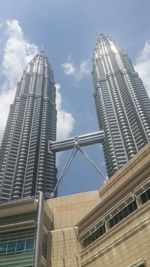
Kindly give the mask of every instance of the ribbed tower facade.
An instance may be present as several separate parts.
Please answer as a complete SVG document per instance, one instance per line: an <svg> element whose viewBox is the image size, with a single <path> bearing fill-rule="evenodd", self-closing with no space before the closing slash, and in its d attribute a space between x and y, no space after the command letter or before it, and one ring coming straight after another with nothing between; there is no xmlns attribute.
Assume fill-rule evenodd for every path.
<svg viewBox="0 0 150 267"><path fill-rule="evenodd" d="M54 152L48 153L48 140L55 140L56 136L56 115L55 92L55 87L53 74L48 62L48 60L44 55L42 51L32 59L23 73L22 80L18 83L14 103L10 106L10 110L0 150L0 201L5 202L38 195L39 190L45 193L45 197L48 197L53 190L56 183L55 156Z"/></svg>
<svg viewBox="0 0 150 267"><path fill-rule="evenodd" d="M150 100L142 82L134 68L129 57L128 56L119 45L114 42L108 37L101 34L97 42L93 57L93 70L92 72L95 90L94 95L96 106L98 120L100 129L104 130L105 138L103 143L103 147L106 165L109 178L142 148L150 141Z"/></svg>

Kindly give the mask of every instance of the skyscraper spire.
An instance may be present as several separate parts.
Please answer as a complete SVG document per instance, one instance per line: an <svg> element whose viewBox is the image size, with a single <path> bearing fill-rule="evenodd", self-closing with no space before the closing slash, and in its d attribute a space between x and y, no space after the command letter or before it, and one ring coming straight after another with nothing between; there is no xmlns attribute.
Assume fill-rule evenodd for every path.
<svg viewBox="0 0 150 267"><path fill-rule="evenodd" d="M105 140L103 144L104 154L109 178L111 176L130 159L143 147L150 141L150 101L142 82L135 70L128 56L118 44L114 42L108 37L104 37L104 35L100 33L93 56L93 70L92 72L95 90L94 94L98 119L100 129L103 129L105 134Z"/></svg>
<svg viewBox="0 0 150 267"><path fill-rule="evenodd" d="M49 65L48 60L44 55L44 53L38 53L28 65L22 76L21 81L18 83L14 103L10 106L10 110L6 127L0 150L0 198L1 202L9 201L37 195L39 191L44 192L46 198L51 191L52 192L56 182L55 157L55 153L48 154L48 140L55 140L56 136L56 117L55 90L54 77L51 69Z"/></svg>

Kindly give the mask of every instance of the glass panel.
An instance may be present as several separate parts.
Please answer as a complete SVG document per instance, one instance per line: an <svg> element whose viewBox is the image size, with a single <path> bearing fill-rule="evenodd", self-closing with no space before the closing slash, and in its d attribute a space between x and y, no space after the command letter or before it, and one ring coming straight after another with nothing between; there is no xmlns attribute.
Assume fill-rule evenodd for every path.
<svg viewBox="0 0 150 267"><path fill-rule="evenodd" d="M11 252L15 251L16 246L16 242L12 242L8 243L8 245L7 252Z"/></svg>
<svg viewBox="0 0 150 267"><path fill-rule="evenodd" d="M19 240L21 241L17 241L17 244L16 251L19 251L24 250L25 244L25 240Z"/></svg>
<svg viewBox="0 0 150 267"><path fill-rule="evenodd" d="M6 246L6 244L0 244L0 253L6 253L7 244Z"/></svg>
<svg viewBox="0 0 150 267"><path fill-rule="evenodd" d="M26 245L25 249L29 250L27 249L33 249L34 245L34 239L27 239L26 241Z"/></svg>
<svg viewBox="0 0 150 267"><path fill-rule="evenodd" d="M141 198L142 204L143 204L149 200L150 200L150 187L148 190L141 194Z"/></svg>
<svg viewBox="0 0 150 267"><path fill-rule="evenodd" d="M106 232L105 227L105 225L100 226L98 229L97 229L91 234L83 240L83 243L84 247L88 246L88 245L97 239L101 236Z"/></svg>
<svg viewBox="0 0 150 267"><path fill-rule="evenodd" d="M135 210L137 209L136 201L135 200L129 204L125 207L112 217L109 221L109 225L110 229L112 227L116 224L120 222L120 221L126 217Z"/></svg>

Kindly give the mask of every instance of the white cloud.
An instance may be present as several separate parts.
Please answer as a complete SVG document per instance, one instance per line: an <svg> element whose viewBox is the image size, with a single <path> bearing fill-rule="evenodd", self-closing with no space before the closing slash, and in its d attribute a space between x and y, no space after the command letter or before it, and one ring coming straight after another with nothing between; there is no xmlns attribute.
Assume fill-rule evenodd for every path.
<svg viewBox="0 0 150 267"><path fill-rule="evenodd" d="M5 82L3 83L2 90L6 90L11 89L15 87L17 82L21 77L23 69L25 69L26 65L31 59L38 51L38 47L34 44L29 43L25 38L24 39L23 33L18 21L16 20L8 20L4 26L5 27L7 39L5 44L4 51L3 60L1 64L1 69L3 74L5 78Z"/></svg>
<svg viewBox="0 0 150 267"><path fill-rule="evenodd" d="M4 30L5 36L1 32L1 38L3 39L4 47L4 51L2 61L0 63L1 77L3 74L3 81L0 85L0 144L1 142L2 136L6 123L8 115L9 109L10 104L13 103L14 96L16 89L17 82L20 80L22 73L25 68L27 64L34 56L38 51L37 45L28 42L24 37L23 32L17 20L9 20L4 24L2 26ZM62 100L60 91L60 87L61 86L57 85L56 94L56 99L58 111L58 138L60 139L67 138L71 132L73 128L74 120L71 114L67 112L62 109Z"/></svg>
<svg viewBox="0 0 150 267"><path fill-rule="evenodd" d="M91 61L89 60L82 60L77 68L72 61L71 56L72 55L68 55L67 60L68 58L68 62L63 63L62 66L63 69L65 74L67 75L71 75L75 77L77 79L75 80L80 80L85 76L90 74L91 68Z"/></svg>
<svg viewBox="0 0 150 267"><path fill-rule="evenodd" d="M136 61L135 68L143 82L147 90L149 95L150 95L150 42L146 41L148 42L145 42L144 48L143 48L139 54L139 55Z"/></svg>
<svg viewBox="0 0 150 267"><path fill-rule="evenodd" d="M3 82L1 82L0 87L1 91L0 96L0 143L1 141L2 135L5 127L8 115L10 105L13 101L14 96L16 88L17 81L19 81L21 77L23 69L25 69L26 65L34 55L38 52L38 47L34 44L30 43L24 38L22 30L17 20L9 20L4 24L0 26L5 30L1 32L1 39L3 39L4 45L4 50L3 55L2 62L0 62L0 66L1 76L3 76ZM5 32L5 35L2 33Z"/></svg>
<svg viewBox="0 0 150 267"><path fill-rule="evenodd" d="M62 64L63 69L65 74L68 75L74 75L76 73L76 69L73 64L74 63L65 62L67 63Z"/></svg>
<svg viewBox="0 0 150 267"><path fill-rule="evenodd" d="M69 136L72 131L74 126L74 122L75 122L73 117L71 113L69 113L62 109L62 97L60 91L61 86L57 82L56 87L56 99L57 117L57 140L62 140L69 137Z"/></svg>
<svg viewBox="0 0 150 267"><path fill-rule="evenodd" d="M79 67L79 71L77 73L77 79L82 79L85 75L89 75L91 71L91 61L89 60L82 60Z"/></svg>
<svg viewBox="0 0 150 267"><path fill-rule="evenodd" d="M2 92L4 93L0 94L0 142L1 144L1 140L3 133L4 129L7 119L8 115L9 107L13 100L15 91L14 89L8 91L6 92Z"/></svg>

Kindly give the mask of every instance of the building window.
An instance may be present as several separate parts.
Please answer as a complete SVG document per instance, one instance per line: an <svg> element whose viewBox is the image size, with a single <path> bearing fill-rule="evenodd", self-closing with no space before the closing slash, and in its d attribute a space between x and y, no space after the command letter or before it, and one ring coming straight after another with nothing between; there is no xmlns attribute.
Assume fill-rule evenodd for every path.
<svg viewBox="0 0 150 267"><path fill-rule="evenodd" d="M144 262L145 261L139 261L141 262L137 262L132 265L128 266L131 267L145 267L146 266Z"/></svg>
<svg viewBox="0 0 150 267"><path fill-rule="evenodd" d="M7 251L7 253L10 253L15 251L16 246L16 242L8 242Z"/></svg>
<svg viewBox="0 0 150 267"><path fill-rule="evenodd" d="M24 249L24 245L25 241L23 240L19 240L21 241L17 241L16 251L20 251Z"/></svg>
<svg viewBox="0 0 150 267"><path fill-rule="evenodd" d="M83 246L86 247L87 246L94 241L104 234L106 232L105 227L105 225L101 225L100 227L96 229L93 233L89 234L90 235L86 237L83 241Z"/></svg>
<svg viewBox="0 0 150 267"><path fill-rule="evenodd" d="M111 218L110 217L109 223L109 227L111 228L122 220L130 214L137 209L137 205L135 200L133 201L122 209Z"/></svg>
<svg viewBox="0 0 150 267"><path fill-rule="evenodd" d="M9 242L9 241L4 243L0 243L0 255L15 254L21 252L30 251L28 250L33 250L34 248L34 239L26 239L24 240L17 240L13 242Z"/></svg>
<svg viewBox="0 0 150 267"><path fill-rule="evenodd" d="M5 234L1 234L0 239L0 257L2 256L14 254L23 253L28 251L32 251L34 250L35 236L35 231L34 229L30 229L30 230L19 231L17 232L13 232Z"/></svg>
<svg viewBox="0 0 150 267"><path fill-rule="evenodd" d="M142 204L143 204L149 200L150 200L150 189L149 187L146 191L141 194L141 200Z"/></svg>

